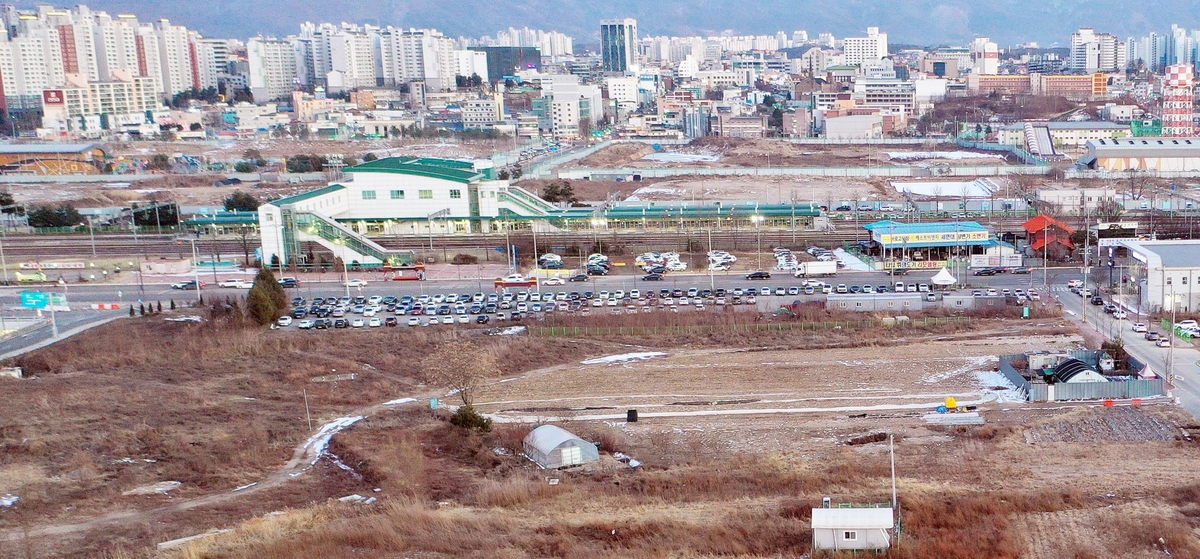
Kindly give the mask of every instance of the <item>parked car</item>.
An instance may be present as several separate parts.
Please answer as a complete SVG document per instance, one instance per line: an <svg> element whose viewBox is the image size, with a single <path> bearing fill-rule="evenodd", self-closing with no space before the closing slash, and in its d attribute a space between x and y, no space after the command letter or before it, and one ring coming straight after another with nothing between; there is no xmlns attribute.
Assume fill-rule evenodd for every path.
<svg viewBox="0 0 1200 559"><path fill-rule="evenodd" d="M384 325L388 327L393 327L398 326L398 320L394 317L387 317L384 321Z"/></svg>
<svg viewBox="0 0 1200 559"><path fill-rule="evenodd" d="M1103 298L1098 295L1091 297L1090 303L1095 306L1100 306L1105 304Z"/></svg>
<svg viewBox="0 0 1200 559"><path fill-rule="evenodd" d="M1123 320L1127 319L1128 315L1127 315L1126 311L1121 310L1117 309L1112 314L1114 319Z"/></svg>
<svg viewBox="0 0 1200 559"><path fill-rule="evenodd" d="M1015 274L1031 274L1031 269L1027 267L1022 266L1020 267L1013 267L1010 273Z"/></svg>
<svg viewBox="0 0 1200 559"><path fill-rule="evenodd" d="M973 275L978 276L993 276L997 273L993 269L989 268L981 268L973 272Z"/></svg>
<svg viewBox="0 0 1200 559"><path fill-rule="evenodd" d="M763 271L757 271L746 275L745 278L748 280L766 280L771 278L770 273Z"/></svg>
<svg viewBox="0 0 1200 559"><path fill-rule="evenodd" d="M296 325L300 329L312 329L314 325L315 321L313 320L302 320Z"/></svg>
<svg viewBox="0 0 1200 559"><path fill-rule="evenodd" d="M194 280L190 280L185 282L179 282L170 284L170 289L181 290L185 290L196 289L197 282ZM206 284L202 280L199 284L202 289Z"/></svg>
<svg viewBox="0 0 1200 559"><path fill-rule="evenodd" d="M279 318L277 322L278 326L285 327L291 325L293 321L293 318L289 316L284 316Z"/></svg>

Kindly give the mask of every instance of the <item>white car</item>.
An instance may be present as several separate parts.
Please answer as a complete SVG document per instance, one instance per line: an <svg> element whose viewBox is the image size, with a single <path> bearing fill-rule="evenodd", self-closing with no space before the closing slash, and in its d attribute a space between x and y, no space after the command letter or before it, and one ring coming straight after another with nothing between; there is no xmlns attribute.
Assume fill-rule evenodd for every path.
<svg viewBox="0 0 1200 559"><path fill-rule="evenodd" d="M543 285L551 286L556 285L561 285L565 284L565 280L561 278L557 277L549 278L542 282Z"/></svg>
<svg viewBox="0 0 1200 559"><path fill-rule="evenodd" d="M674 272L685 271L687 268L687 264L677 260L672 260L666 264L666 270Z"/></svg>
<svg viewBox="0 0 1200 559"><path fill-rule="evenodd" d="M219 282L218 286L222 288L237 288L248 289L253 287L253 282L249 282L242 279L227 279Z"/></svg>
<svg viewBox="0 0 1200 559"><path fill-rule="evenodd" d="M1161 337L1154 342L1157 347L1171 347L1172 341L1170 337Z"/></svg>
<svg viewBox="0 0 1200 559"><path fill-rule="evenodd" d="M300 329L313 329L315 322L312 320L302 320L296 325Z"/></svg>
<svg viewBox="0 0 1200 559"><path fill-rule="evenodd" d="M293 318L290 316L283 316L278 319L277 324L282 327L290 326L293 322Z"/></svg>
<svg viewBox="0 0 1200 559"><path fill-rule="evenodd" d="M407 325L415 327L415 326L419 326L421 322L419 318L415 317L411 317L407 322Z"/></svg>
<svg viewBox="0 0 1200 559"><path fill-rule="evenodd" d="M363 319L357 318L351 322L351 327L354 328L361 328L365 326L365 323Z"/></svg>
<svg viewBox="0 0 1200 559"><path fill-rule="evenodd" d="M354 279L350 279L343 284L347 287L363 287L367 285L367 281L360 279L356 278Z"/></svg>
<svg viewBox="0 0 1200 559"><path fill-rule="evenodd" d="M472 318L468 315L462 314L464 315L458 315L457 320L458 324L470 324Z"/></svg>
<svg viewBox="0 0 1200 559"><path fill-rule="evenodd" d="M441 320L442 325L443 324L453 324L454 322L454 317L450 315L444 315Z"/></svg>
<svg viewBox="0 0 1200 559"><path fill-rule="evenodd" d="M1185 320L1175 323L1174 327L1186 330L1193 330L1200 329L1200 324L1195 320Z"/></svg>
<svg viewBox="0 0 1200 559"><path fill-rule="evenodd" d="M370 327L381 327L383 324L380 318L374 317L376 318L371 318L368 323L369 328Z"/></svg>
<svg viewBox="0 0 1200 559"><path fill-rule="evenodd" d="M1117 310L1112 313L1112 316L1114 319L1123 320L1127 319L1127 315L1126 311L1121 310Z"/></svg>
<svg viewBox="0 0 1200 559"><path fill-rule="evenodd" d="M1140 333L1144 333L1148 331L1147 324L1139 322L1132 324L1132 331Z"/></svg>

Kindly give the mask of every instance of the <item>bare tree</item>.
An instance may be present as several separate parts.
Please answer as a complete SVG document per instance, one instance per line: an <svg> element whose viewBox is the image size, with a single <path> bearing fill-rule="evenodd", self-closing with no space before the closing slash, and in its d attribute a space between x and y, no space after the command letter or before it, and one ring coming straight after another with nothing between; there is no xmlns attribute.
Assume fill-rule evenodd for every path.
<svg viewBox="0 0 1200 559"><path fill-rule="evenodd" d="M428 384L449 389L460 398L464 406L472 407L474 390L485 380L498 374L499 366L495 356L470 341L458 343L446 343L425 357L421 362L425 378Z"/></svg>

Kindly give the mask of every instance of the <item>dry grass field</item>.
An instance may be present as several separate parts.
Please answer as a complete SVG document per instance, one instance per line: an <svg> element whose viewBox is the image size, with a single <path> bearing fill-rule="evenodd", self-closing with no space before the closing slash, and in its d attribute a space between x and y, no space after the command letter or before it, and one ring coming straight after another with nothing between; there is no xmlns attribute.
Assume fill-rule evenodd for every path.
<svg viewBox="0 0 1200 559"><path fill-rule="evenodd" d="M573 339L385 329L329 338L313 332L249 331L212 323L181 325L152 318L116 322L20 359L35 379L1 381L0 407L22 411L0 417L0 492L23 497L16 507L0 510L0 557L45 557L595 557L800 556L810 551L809 511L826 495L841 503L890 501L891 483L887 444L857 438L878 433L894 434L903 533L888 557L1166 557L1200 557L1200 489L1192 473L1197 444L1183 434L1197 421L1166 401L1111 408L1082 404L1033 405L1009 399L989 375L997 352L1078 347L1080 336L1051 317L1028 321L993 318L928 329L807 331ZM477 407L495 419L492 431L479 435L448 424L446 410L430 411L427 400L382 406L394 398L445 395L445 390L422 384L421 357L437 347L468 339L499 358L501 373L475 392ZM545 472L520 455L522 439L533 426L551 420L600 445L602 461L583 467ZM922 417L948 395L979 406L985 425L951 428L928 423ZM317 425L342 417L363 417L333 437L324 455L296 457L311 433L304 416L304 392ZM216 529L230 531L164 550L153 544ZM165 495L146 488L168 480L182 483ZM352 493L377 500L369 504L337 500ZM612 456L617 451L642 462L636 469ZM625 423L624 411L641 411L639 423ZM648 352L640 360L613 356Z"/></svg>

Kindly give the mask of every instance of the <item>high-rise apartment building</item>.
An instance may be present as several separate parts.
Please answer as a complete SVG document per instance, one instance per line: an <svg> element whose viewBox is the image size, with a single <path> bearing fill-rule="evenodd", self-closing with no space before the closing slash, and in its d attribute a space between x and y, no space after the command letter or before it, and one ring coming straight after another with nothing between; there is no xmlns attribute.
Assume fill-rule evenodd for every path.
<svg viewBox="0 0 1200 559"><path fill-rule="evenodd" d="M888 39L886 33L880 33L878 27L867 27L867 37L848 37L843 40L843 50L845 58L844 65L860 65L863 61L874 60L880 60L888 56Z"/></svg>
<svg viewBox="0 0 1200 559"><path fill-rule="evenodd" d="M284 40L268 39L257 37L249 40L247 44L247 52L249 75L249 85L255 103L265 103L276 99L289 97L296 86L297 76L296 56L291 42Z"/></svg>
<svg viewBox="0 0 1200 559"><path fill-rule="evenodd" d="M1126 67L1128 60L1126 48L1126 44L1114 35L1106 33L1097 33L1091 28L1081 28L1072 35L1069 65L1069 69L1088 73L1121 71Z"/></svg>
<svg viewBox="0 0 1200 559"><path fill-rule="evenodd" d="M636 19L630 18L623 19L601 20L601 37L602 67L605 72L626 72L638 65L638 48L639 44Z"/></svg>

